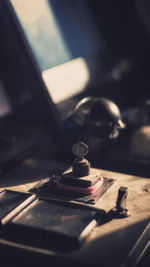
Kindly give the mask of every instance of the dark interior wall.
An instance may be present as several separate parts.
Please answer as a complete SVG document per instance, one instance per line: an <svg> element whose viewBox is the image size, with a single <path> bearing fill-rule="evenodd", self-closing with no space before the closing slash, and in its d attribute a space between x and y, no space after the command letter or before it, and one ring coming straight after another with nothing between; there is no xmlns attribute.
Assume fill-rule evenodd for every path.
<svg viewBox="0 0 150 267"><path fill-rule="evenodd" d="M9 1L2 0L0 3L0 36L1 40L0 45L0 56L1 60L0 67L0 78L3 85L5 89L6 94L11 104L13 113L15 112L20 115L21 118L26 120L33 121L46 124L50 127L51 134L56 136L55 137L59 136L61 129L61 125L57 111L55 106L52 102L41 76L40 70L39 70L30 48L28 44L17 19L14 13Z"/></svg>
<svg viewBox="0 0 150 267"><path fill-rule="evenodd" d="M144 47L148 47L148 40L144 30L144 28L140 20L134 1L126 0L121 1L117 0L111 1L112 0L100 1L94 0L92 1L88 1L88 4L92 11L96 22L101 33L102 33L103 37L107 44L108 48L113 50L113 52L120 53L127 53L127 51L132 52L132 53L138 51Z"/></svg>
<svg viewBox="0 0 150 267"><path fill-rule="evenodd" d="M138 104L149 95L150 80L149 77L150 56L149 49L150 51L150 46L147 34L138 12L137 7L134 1L127 0L127 1L112 0L100 1L94 0L92 1L86 1L92 13L97 25L99 31L104 41L105 47L105 53L109 56L106 56L107 60L104 60L103 65L105 66L109 64L109 57L112 62L112 68L119 70L118 67L124 60L128 62L130 66L129 71L122 72L122 76L119 81L106 81L102 84L101 88L102 95L107 96L111 98L119 104L123 109L128 106L132 106Z"/></svg>

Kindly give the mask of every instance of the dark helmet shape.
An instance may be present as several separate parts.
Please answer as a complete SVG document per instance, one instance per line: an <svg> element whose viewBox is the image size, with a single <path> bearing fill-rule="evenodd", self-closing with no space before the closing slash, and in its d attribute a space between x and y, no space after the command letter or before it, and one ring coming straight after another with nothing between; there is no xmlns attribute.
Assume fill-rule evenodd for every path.
<svg viewBox="0 0 150 267"><path fill-rule="evenodd" d="M72 113L68 118L65 125L68 129L70 131L78 131L85 132L86 135L92 136L107 137L114 138L118 136L118 131L119 129L124 127L124 125L122 121L121 120L121 116L120 111L116 104L110 100L106 98L100 97L86 97L79 102Z"/></svg>

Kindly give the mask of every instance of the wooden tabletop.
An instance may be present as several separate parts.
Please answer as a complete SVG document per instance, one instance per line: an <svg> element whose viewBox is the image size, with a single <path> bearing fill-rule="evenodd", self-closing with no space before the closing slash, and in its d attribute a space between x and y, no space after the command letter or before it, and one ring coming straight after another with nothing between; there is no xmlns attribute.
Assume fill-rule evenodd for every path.
<svg viewBox="0 0 150 267"><path fill-rule="evenodd" d="M119 266L126 258L132 247L135 243L147 224L150 220L150 177L145 178L141 177L114 172L104 170L100 170L103 177L110 178L114 178L117 180L104 195L96 202L95 207L103 209L107 212L115 206L118 193L118 189L122 186L128 187L128 191L127 206L131 216L124 219L114 219L102 225L95 227L95 228L84 243L80 248L66 255L58 255L58 253L53 253L49 251L49 255L55 254L57 256L81 262L81 263L88 264L92 266L112 266ZM31 158L26 161L15 169L10 171L0 178L0 191L7 188L8 189L26 192L36 184L39 180L47 175L55 168L59 169L64 168L64 165L53 161L39 160ZM6 243L2 239L0 243Z"/></svg>

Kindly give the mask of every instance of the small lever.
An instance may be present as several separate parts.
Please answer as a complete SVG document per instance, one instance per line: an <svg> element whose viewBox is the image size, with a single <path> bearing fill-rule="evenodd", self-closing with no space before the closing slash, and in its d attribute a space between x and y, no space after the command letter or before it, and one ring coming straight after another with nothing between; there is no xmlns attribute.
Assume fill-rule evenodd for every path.
<svg viewBox="0 0 150 267"><path fill-rule="evenodd" d="M128 217L129 215L127 208L127 202L128 188L126 187L120 187L120 188L118 192L118 196L116 204L116 209L118 213L119 214L124 217Z"/></svg>
<svg viewBox="0 0 150 267"><path fill-rule="evenodd" d="M127 208L127 201L128 189L129 188L121 186L123 187L120 187L118 191L118 195L116 203L116 207L109 212L109 216L113 217L114 218L125 218L130 216L130 214Z"/></svg>

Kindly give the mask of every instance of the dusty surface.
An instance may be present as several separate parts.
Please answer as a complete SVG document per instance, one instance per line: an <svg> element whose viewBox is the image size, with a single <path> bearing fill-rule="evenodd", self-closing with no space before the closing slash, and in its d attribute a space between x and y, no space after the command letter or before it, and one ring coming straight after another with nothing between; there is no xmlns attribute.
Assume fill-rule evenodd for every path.
<svg viewBox="0 0 150 267"><path fill-rule="evenodd" d="M82 246L81 248L65 256L74 259L79 260L82 262L100 266L109 266L110 262L113 262L113 266L118 266L123 261L143 230L148 221L150 221L150 177L145 178L118 173L100 170L102 175L107 178L115 178L117 181L97 202L95 206L108 211L114 207L117 199L118 189L122 186L128 186L128 208L131 214L131 216L125 219L115 219L107 223L97 227L93 230L87 240ZM53 168L60 168L60 165L54 162L36 161L32 159L27 161L21 166L0 178L0 190L7 188L20 191L28 191L39 179L45 177Z"/></svg>

